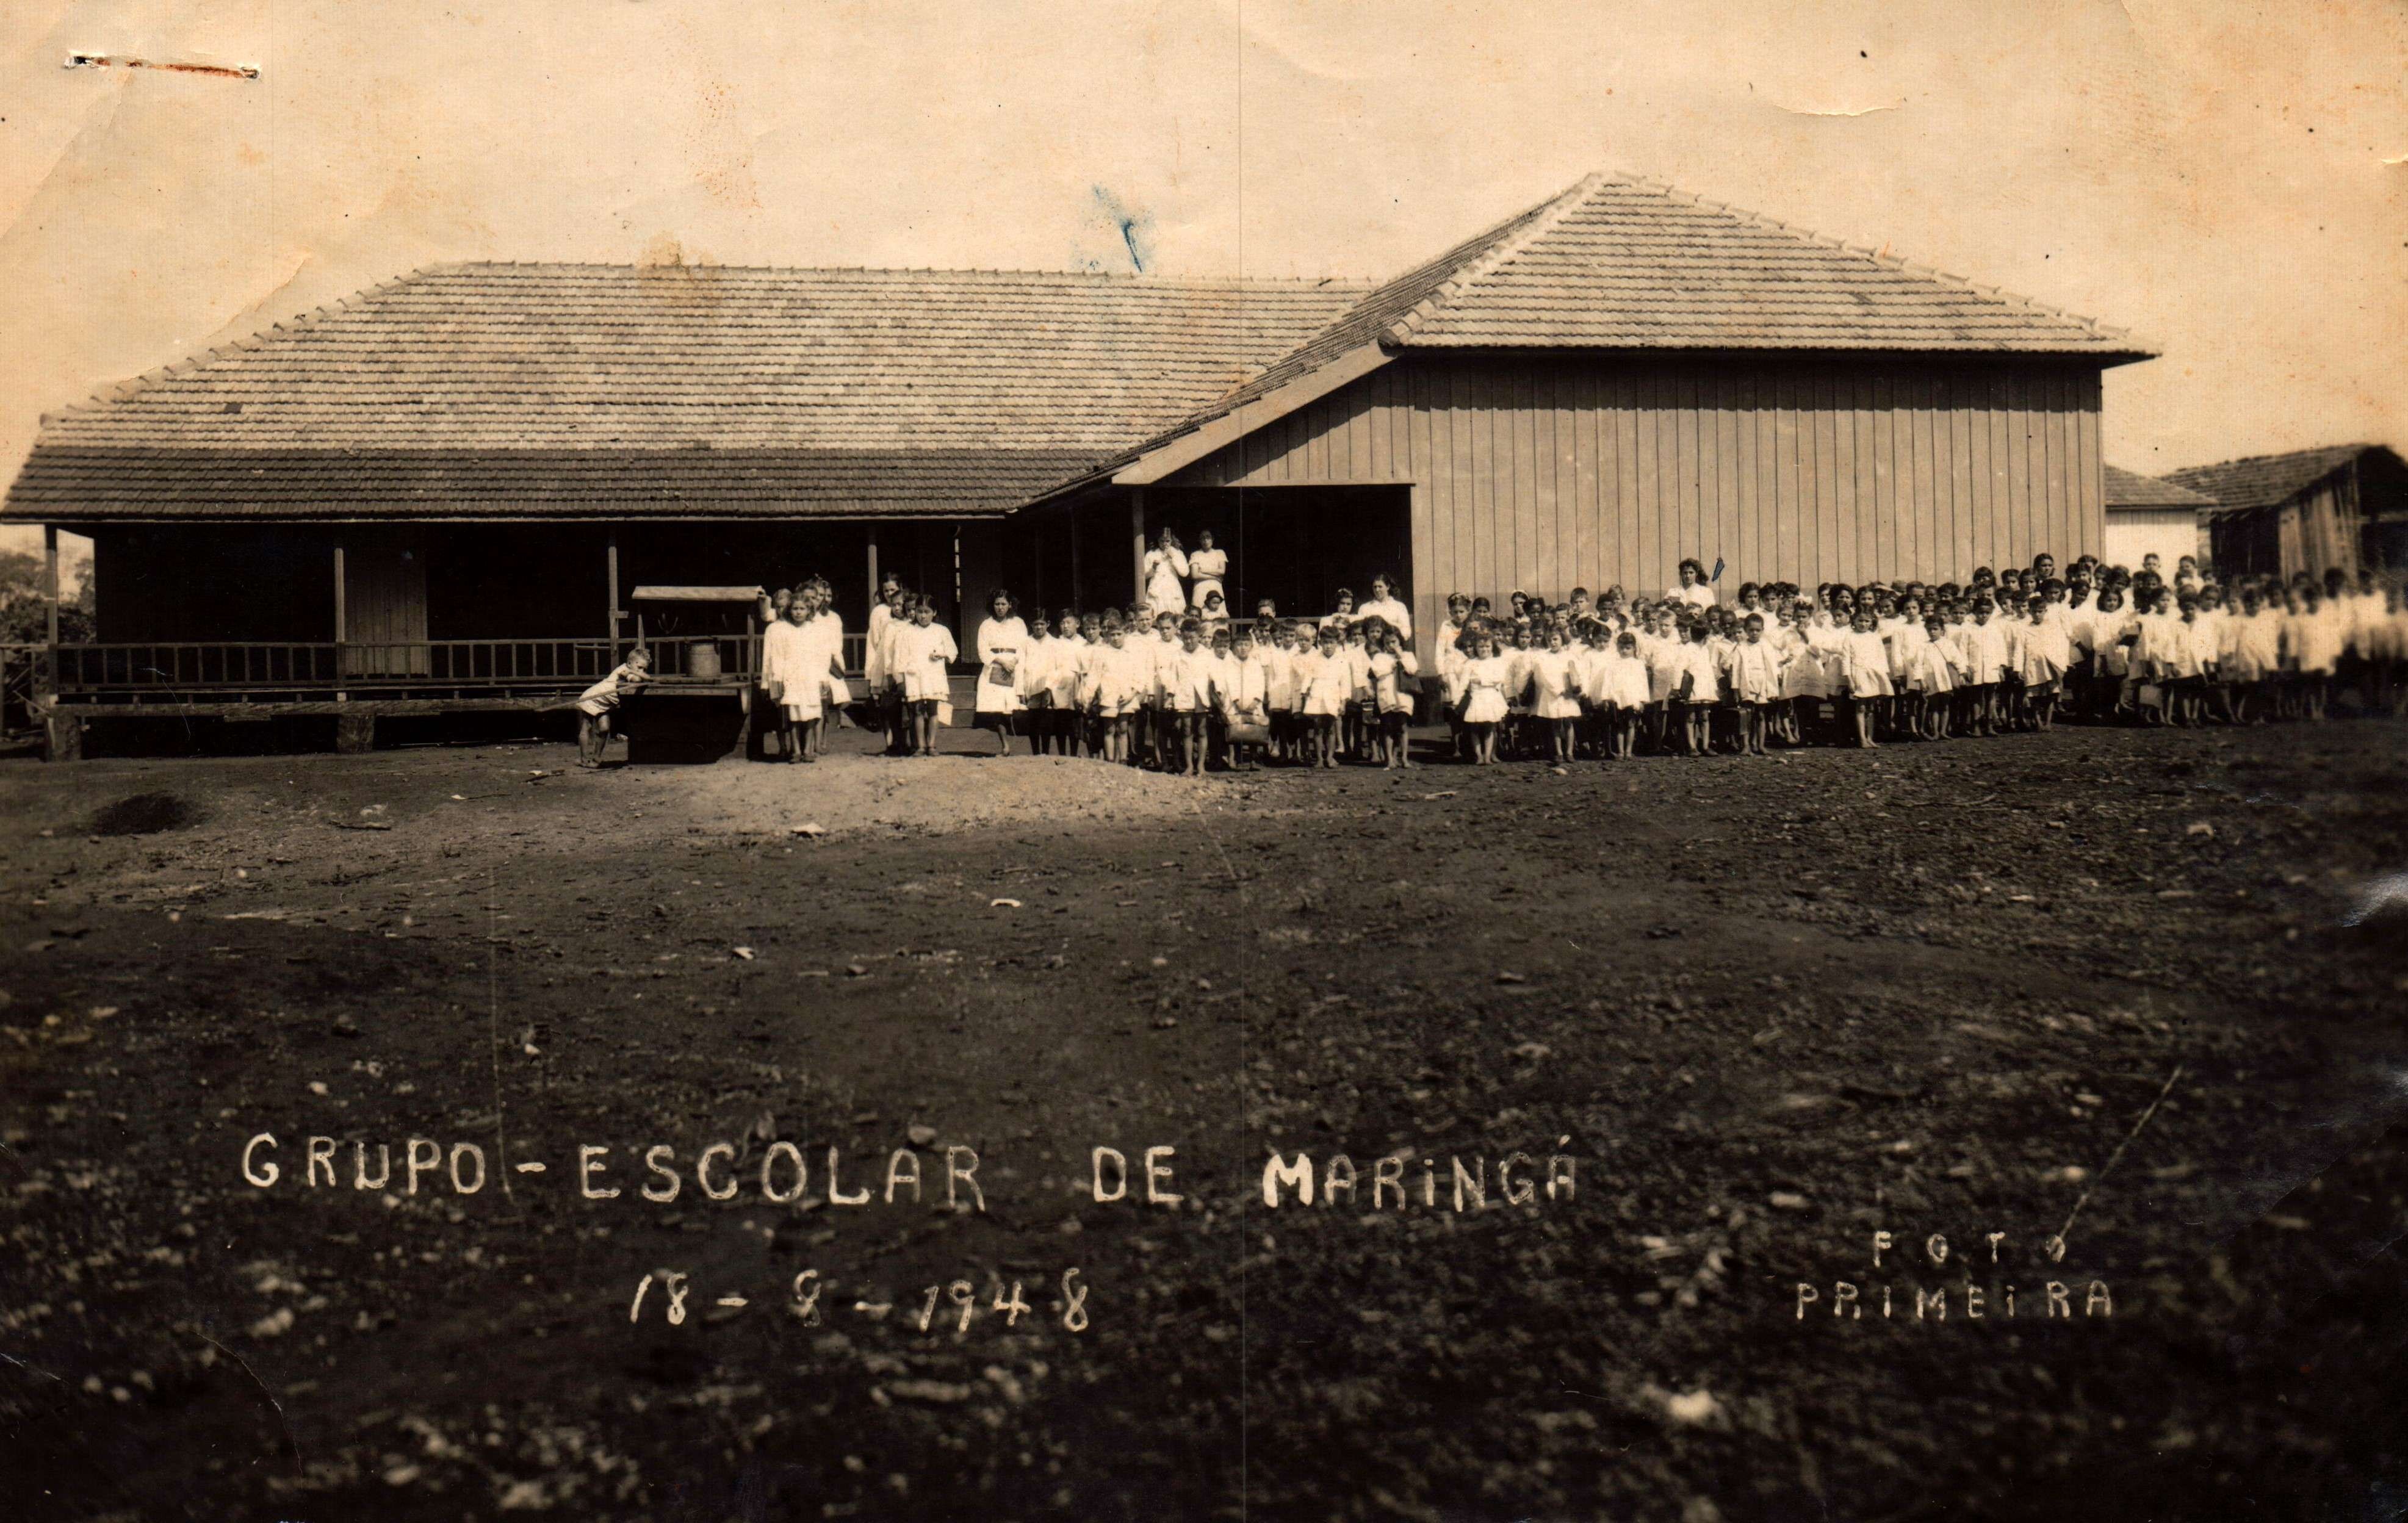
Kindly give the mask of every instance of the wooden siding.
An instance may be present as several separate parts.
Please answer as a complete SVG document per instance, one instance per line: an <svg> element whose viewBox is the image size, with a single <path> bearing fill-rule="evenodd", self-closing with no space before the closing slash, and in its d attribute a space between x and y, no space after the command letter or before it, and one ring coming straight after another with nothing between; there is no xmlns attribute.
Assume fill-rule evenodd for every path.
<svg viewBox="0 0 2408 1523"><path fill-rule="evenodd" d="M1226 487L1397 482L1412 484L1412 596L1418 625L1434 626L1448 591L1501 596L1516 588L1559 599L1575 585L1651 593L1674 583L1680 559L1725 560L1725 594L1743 581L1965 580L1977 566L2023 565L2043 549L2065 560L2103 550L2104 517L2098 367L2047 361L1668 360L1609 357L1405 357L1194 464L1165 484Z"/></svg>

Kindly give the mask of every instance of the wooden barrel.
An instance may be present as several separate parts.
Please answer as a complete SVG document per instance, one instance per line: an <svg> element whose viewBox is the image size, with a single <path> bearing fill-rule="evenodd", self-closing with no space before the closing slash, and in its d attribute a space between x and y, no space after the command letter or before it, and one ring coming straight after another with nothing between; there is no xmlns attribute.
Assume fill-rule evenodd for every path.
<svg viewBox="0 0 2408 1523"><path fill-rule="evenodd" d="M689 650L687 676L695 680L714 681L723 676L723 667L716 641L694 641Z"/></svg>

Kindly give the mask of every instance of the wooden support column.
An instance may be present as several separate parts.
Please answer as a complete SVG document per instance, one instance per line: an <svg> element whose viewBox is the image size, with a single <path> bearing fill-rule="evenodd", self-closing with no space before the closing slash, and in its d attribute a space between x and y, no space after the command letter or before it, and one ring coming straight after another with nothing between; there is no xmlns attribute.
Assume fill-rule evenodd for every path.
<svg viewBox="0 0 2408 1523"><path fill-rule="evenodd" d="M1142 604L1145 594L1145 580L1144 564L1147 549L1145 515L1145 488L1137 486L1130 491L1130 516L1133 549L1132 553L1133 603Z"/></svg>
<svg viewBox="0 0 2408 1523"><path fill-rule="evenodd" d="M43 529L45 556L44 593L47 604L47 640L54 666L60 640L60 616L61 590L58 552L58 530L56 524L45 524Z"/></svg>
<svg viewBox="0 0 2408 1523"><path fill-rule="evenodd" d="M41 680L37 683L38 711L43 714L45 729L45 761L74 761L81 758L85 721L61 711L56 700L60 655L60 585L56 524L44 524L44 594L47 605L47 648Z"/></svg>
<svg viewBox="0 0 2408 1523"><path fill-rule="evenodd" d="M345 547L338 543L334 547L332 560L335 618L336 674L338 679L345 674L348 661L346 644L348 638L347 569ZM337 702L347 700L347 692L337 692L336 697Z"/></svg>
<svg viewBox="0 0 2408 1523"><path fill-rule="evenodd" d="M1073 609L1082 609L1089 606L1081 567L1078 505L1075 501L1065 506L1065 518L1068 527L1071 605Z"/></svg>
<svg viewBox="0 0 2408 1523"><path fill-rule="evenodd" d="M867 583L866 612L878 607L881 572L877 524L872 521L867 527L866 567Z"/></svg>
<svg viewBox="0 0 2408 1523"><path fill-rule="evenodd" d="M619 626L621 618L619 556L615 524L606 529L607 591L608 601L607 636L609 648L608 654L610 661L615 664L618 659Z"/></svg>

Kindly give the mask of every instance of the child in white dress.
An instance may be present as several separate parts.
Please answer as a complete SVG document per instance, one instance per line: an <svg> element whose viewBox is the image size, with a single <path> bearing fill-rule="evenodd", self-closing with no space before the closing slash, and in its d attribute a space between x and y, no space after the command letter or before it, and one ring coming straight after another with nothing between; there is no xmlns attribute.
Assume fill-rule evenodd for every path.
<svg viewBox="0 0 2408 1523"><path fill-rule="evenodd" d="M1507 689L1512 668L1500 653L1495 637L1484 630L1473 637L1473 656L1466 663L1463 721L1472 742L1474 765L1493 765L1497 759L1497 730L1509 713Z"/></svg>
<svg viewBox="0 0 2408 1523"><path fill-rule="evenodd" d="M1848 699L1858 747L1870 748L1877 744L1872 729L1879 701L1892 695L1886 650L1877 628L1876 615L1870 608L1859 605L1850 630L1841 642L1842 690Z"/></svg>
<svg viewBox="0 0 2408 1523"><path fill-rule="evenodd" d="M1298 710L1309 728L1309 765L1321 769L1336 769L1340 722L1348 706L1352 691L1352 669L1342 652L1339 627L1326 624L1318 631L1317 649L1300 657L1297 663Z"/></svg>
<svg viewBox="0 0 2408 1523"><path fill-rule="evenodd" d="M1551 758L1556 766L1569 765L1573 758L1574 731L1581 713L1579 682L1574 669L1573 656L1561 631L1551 626L1547 632L1545 649L1532 653L1527 661L1531 690L1531 716L1545 728L1551 746Z"/></svg>
<svg viewBox="0 0 2408 1523"><path fill-rule="evenodd" d="M1729 666L1734 696L1739 708L1743 753L1756 755L1767 755L1765 743L1767 710L1780 699L1782 689L1781 663L1770 646L1765 642L1765 619L1760 612L1749 612L1744 619L1742 641L1732 650Z"/></svg>
<svg viewBox="0 0 2408 1523"><path fill-rule="evenodd" d="M935 605L931 597L922 594L910 604L909 623L896 625L892 637L892 654L909 720L911 756L933 759L937 728L950 721L950 686L947 665L958 656L958 648L950 629L934 622Z"/></svg>

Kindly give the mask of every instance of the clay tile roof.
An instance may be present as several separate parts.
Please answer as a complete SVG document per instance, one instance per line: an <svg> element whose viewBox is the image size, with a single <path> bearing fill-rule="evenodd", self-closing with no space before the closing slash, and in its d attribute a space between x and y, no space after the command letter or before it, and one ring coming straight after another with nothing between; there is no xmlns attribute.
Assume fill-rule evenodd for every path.
<svg viewBox="0 0 2408 1523"><path fill-rule="evenodd" d="M2208 496L2218 507L2229 511L2258 509L2286 501L2336 470L2382 446L2359 443L2275 454L2247 457L2213 465L2181 468L2167 473L2168 480Z"/></svg>
<svg viewBox="0 0 2408 1523"><path fill-rule="evenodd" d="M1227 396L1098 467L1099 471L1134 460L1369 342L1396 351L1462 349L1731 350L2092 355L2108 364L2150 357L2156 351L2128 333L2025 298L1629 176L1596 174L1376 289L1298 349Z"/></svg>
<svg viewBox="0 0 2408 1523"><path fill-rule="evenodd" d="M2078 353L2137 359L2153 352L2124 331L1879 252L1797 230L1768 217L1697 198L1658 181L1600 174L1521 218L1398 321L1390 338L1398 346L1849 350L2004 353Z"/></svg>
<svg viewBox="0 0 2408 1523"><path fill-rule="evenodd" d="M2213 498L2165 480L2145 476L2109 465L2103 467L2105 481L2104 506L2111 510L2121 508L2169 508L2213 509L2218 505Z"/></svg>
<svg viewBox="0 0 2408 1523"><path fill-rule="evenodd" d="M1180 280L1077 273L844 270L471 263L430 268L117 387L108 397L49 418L7 504L11 516L200 516L307 512L996 512L1219 397L1304 341L1364 295L1359 283L1273 280Z"/></svg>

